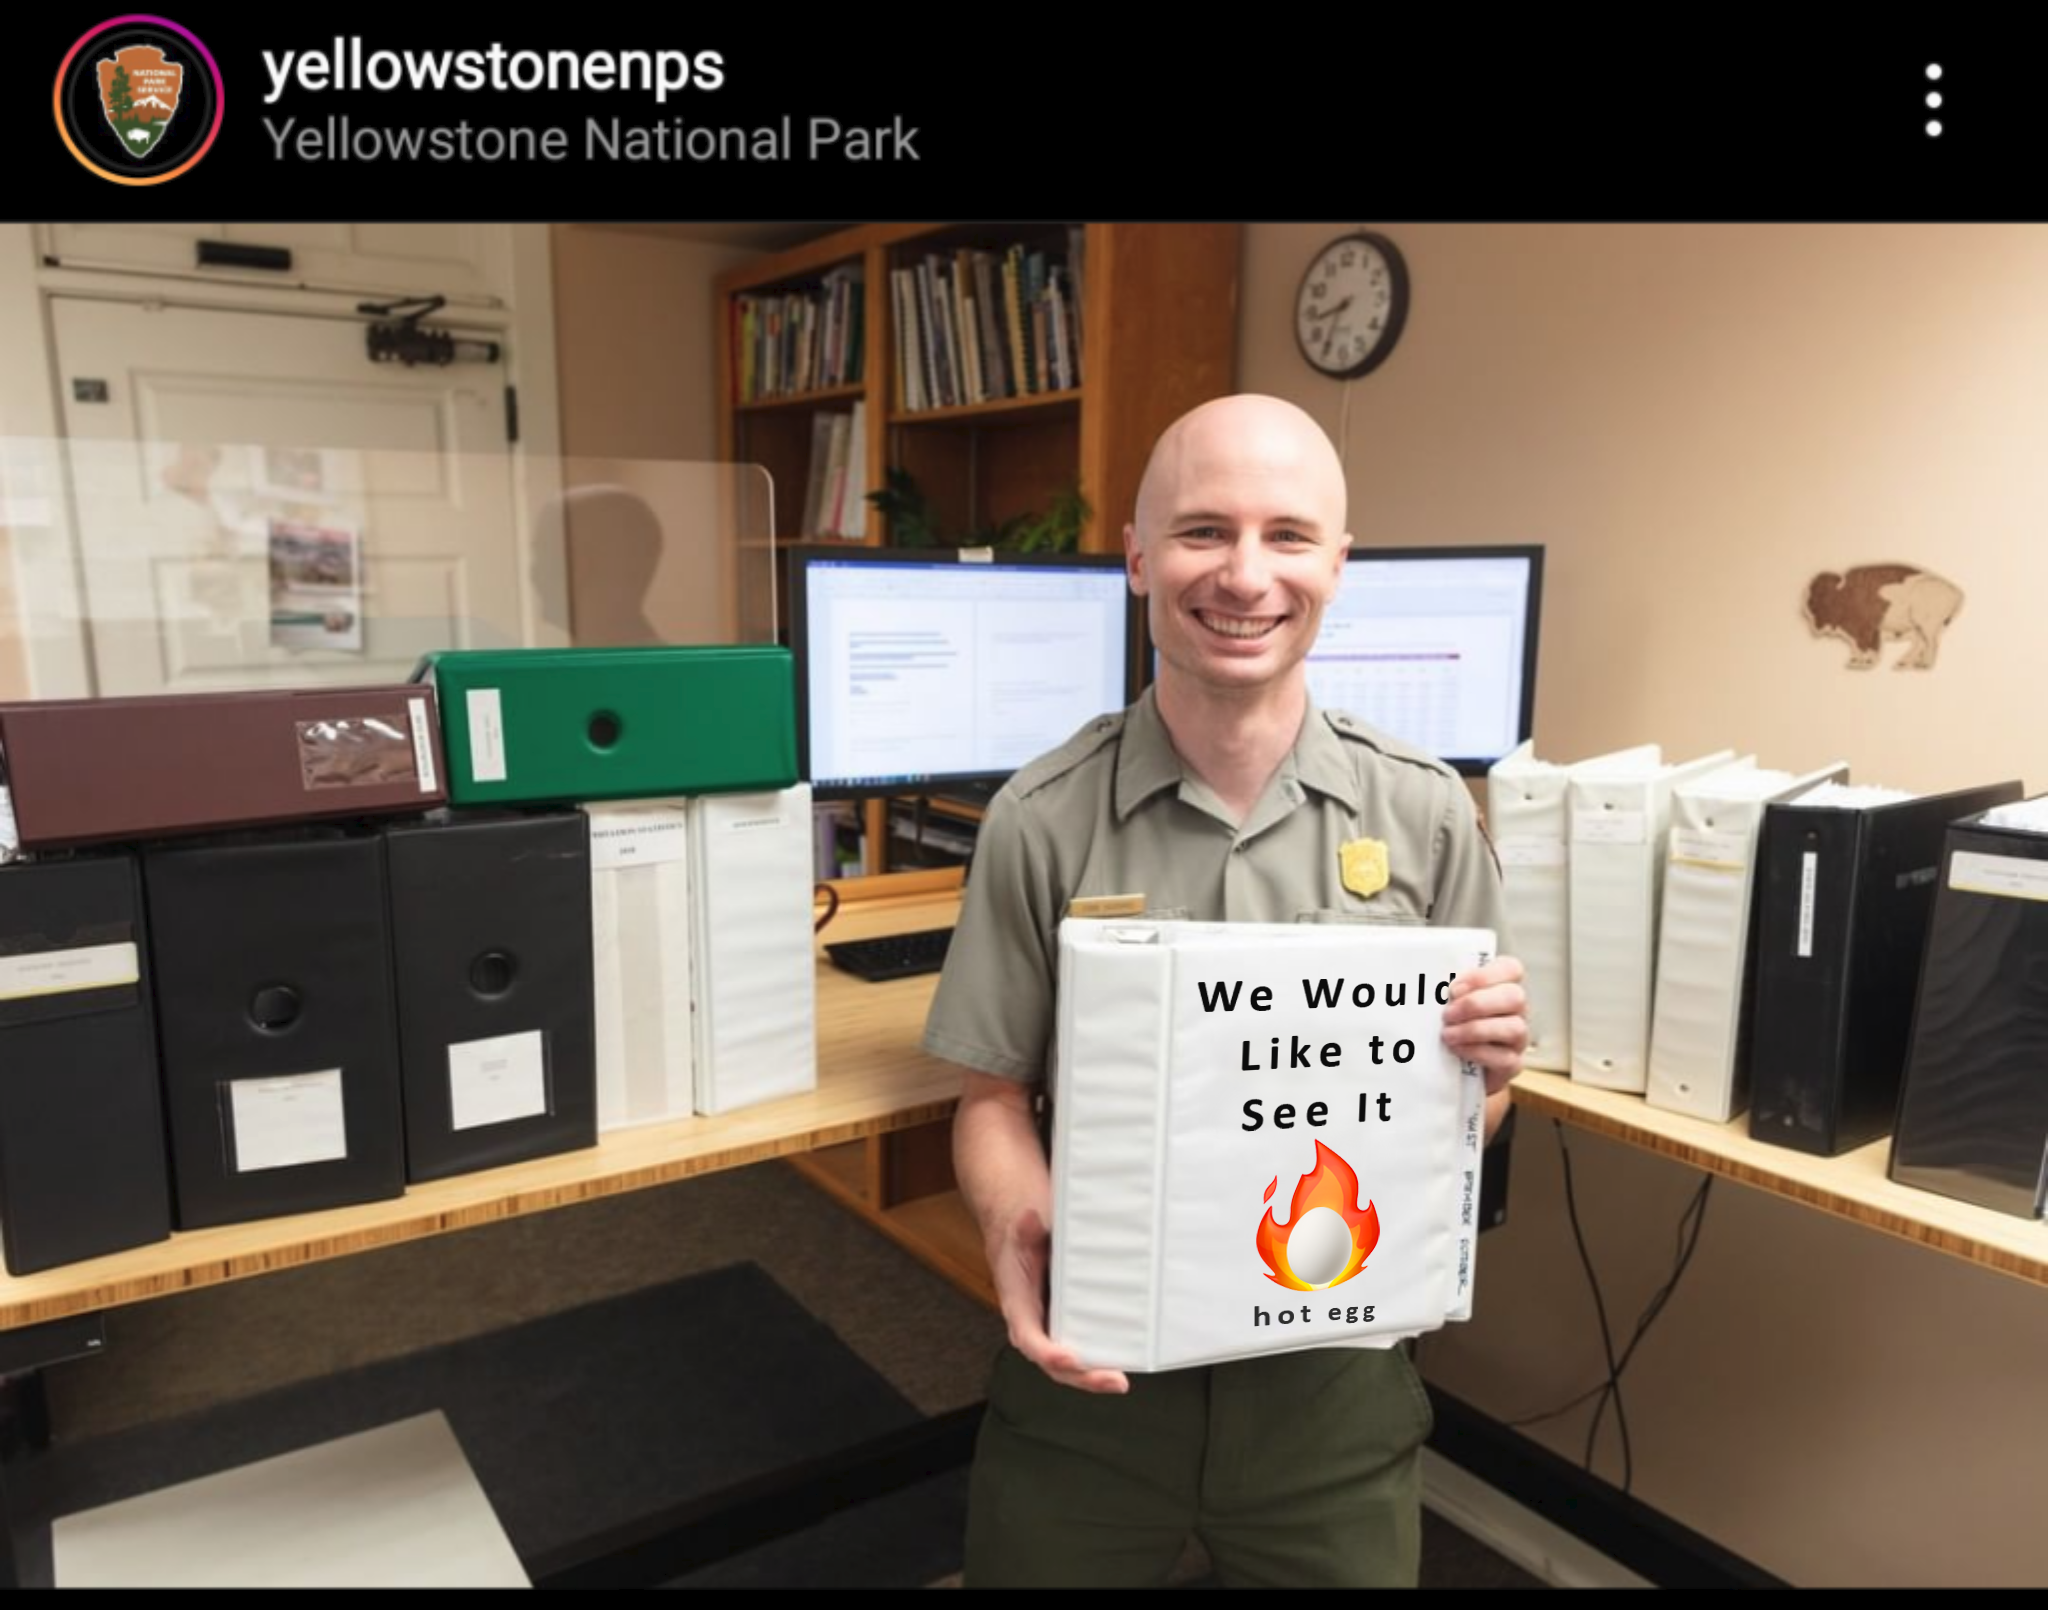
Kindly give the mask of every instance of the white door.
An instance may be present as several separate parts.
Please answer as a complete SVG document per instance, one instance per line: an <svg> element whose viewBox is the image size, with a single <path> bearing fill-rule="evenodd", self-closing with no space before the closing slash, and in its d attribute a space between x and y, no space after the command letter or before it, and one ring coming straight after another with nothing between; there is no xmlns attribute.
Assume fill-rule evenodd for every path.
<svg viewBox="0 0 2048 1610"><path fill-rule="evenodd" d="M530 543L518 529L503 369L488 362L412 367L369 360L363 323L340 318L209 310L59 296L51 304L82 585L97 692L114 694L405 680L422 653L439 648L524 644L531 587Z"/></svg>
<svg viewBox="0 0 2048 1610"><path fill-rule="evenodd" d="M473 223L309 223L279 224L98 222L38 225L38 250L49 262L66 267L119 267L159 275L187 275L213 281L277 287L303 286L361 292L444 294L453 302L504 305L511 297L511 268L504 227ZM292 255L289 269L255 270L229 264L202 264L198 255L201 241L285 249Z"/></svg>

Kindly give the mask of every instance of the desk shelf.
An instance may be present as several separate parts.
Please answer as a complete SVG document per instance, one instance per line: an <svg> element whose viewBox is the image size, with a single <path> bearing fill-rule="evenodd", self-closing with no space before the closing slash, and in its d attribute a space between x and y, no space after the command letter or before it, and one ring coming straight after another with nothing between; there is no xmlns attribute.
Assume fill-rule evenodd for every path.
<svg viewBox="0 0 2048 1610"><path fill-rule="evenodd" d="M875 1180L887 1170L880 1164L886 1141L931 1145L930 1137L949 1145L950 1122L804 1154L787 1160L790 1167L972 1297L993 1309L998 1305L977 1228L963 1197L955 1187L891 1201Z"/></svg>
<svg viewBox="0 0 2048 1610"><path fill-rule="evenodd" d="M820 953L818 964L819 1081L816 1090L711 1118L695 1117L606 1133L595 1147L412 1186L399 1198L310 1213L175 1233L167 1241L26 1276L0 1275L0 1330L14 1329L419 1239L721 1170L922 1129L926 1136L908 1143L888 1203L902 1203L917 1178L911 1160L944 1142L959 1090L957 1069L916 1049L935 977L869 985L829 965ZM833 939L948 924L957 908L958 872L902 881L919 893L849 904L828 932ZM912 1216L921 1224L935 1213L927 1207ZM888 1234L895 1220L875 1219ZM945 880L952 889L926 888Z"/></svg>
<svg viewBox="0 0 2048 1610"><path fill-rule="evenodd" d="M1553 1117L1732 1180L2036 1284L2048 1284L2048 1223L2018 1218L1893 1182L1887 1175L1890 1135L1837 1157L1818 1157L1751 1139L1746 1114L1722 1125L1653 1108L1640 1096L1592 1088L1559 1074L1527 1071L1511 1085L1515 1105L1535 1115Z"/></svg>

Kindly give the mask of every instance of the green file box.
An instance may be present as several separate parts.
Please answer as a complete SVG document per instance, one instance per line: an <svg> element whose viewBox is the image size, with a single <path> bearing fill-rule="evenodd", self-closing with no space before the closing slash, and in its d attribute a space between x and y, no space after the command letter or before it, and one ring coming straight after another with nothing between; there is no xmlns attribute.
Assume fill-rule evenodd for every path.
<svg viewBox="0 0 2048 1610"><path fill-rule="evenodd" d="M793 669L790 651L772 645L446 651L424 656L411 680L434 682L442 712L449 802L456 806L572 802L783 789L797 781Z"/></svg>

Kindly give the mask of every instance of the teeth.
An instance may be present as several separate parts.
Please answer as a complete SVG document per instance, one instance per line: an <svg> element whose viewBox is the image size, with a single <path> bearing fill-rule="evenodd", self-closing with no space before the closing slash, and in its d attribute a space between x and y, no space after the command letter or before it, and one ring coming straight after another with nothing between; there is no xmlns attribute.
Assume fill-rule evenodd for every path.
<svg viewBox="0 0 2048 1610"><path fill-rule="evenodd" d="M1221 635L1242 639L1249 639L1267 635L1278 623L1274 621L1254 621L1235 619L1204 614L1200 618L1205 626Z"/></svg>

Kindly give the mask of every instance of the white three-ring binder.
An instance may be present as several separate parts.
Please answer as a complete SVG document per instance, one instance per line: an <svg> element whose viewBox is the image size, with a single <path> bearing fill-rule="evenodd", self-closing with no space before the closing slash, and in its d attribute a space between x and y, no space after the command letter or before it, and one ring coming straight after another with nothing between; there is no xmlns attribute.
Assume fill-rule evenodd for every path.
<svg viewBox="0 0 2048 1610"><path fill-rule="evenodd" d="M1054 1093L1051 1333L1091 1365L1145 1372L1315 1346L1386 1345L1470 1314L1485 1081L1442 1044L1448 981L1491 957L1496 937L1488 930L1358 925L1229 924L1070 919L1062 925Z"/></svg>
<svg viewBox="0 0 2048 1610"><path fill-rule="evenodd" d="M1488 824L1502 869L1504 897L1515 954L1524 964L1528 1041L1523 1062L1526 1067L1563 1073L1570 1071L1569 780L1575 769L1655 762L1660 756L1655 746L1641 746L1581 761L1577 767L1538 760L1530 740L1492 766L1488 780Z"/></svg>
<svg viewBox="0 0 2048 1610"><path fill-rule="evenodd" d="M1645 1094L1648 1105L1722 1123L1747 1109L1748 1079L1739 1041L1747 982L1753 961L1750 945L1756 846L1766 804L1792 798L1828 780L1847 780L1848 764L1837 763L1803 775L1745 765L1717 770L1673 790L1654 992L1649 1070Z"/></svg>
<svg viewBox="0 0 2048 1610"><path fill-rule="evenodd" d="M689 802L694 922L691 936L696 1107L708 1116L816 1087L815 956L812 922L814 880L812 802L807 783L777 792L700 796Z"/></svg>
<svg viewBox="0 0 2048 1610"><path fill-rule="evenodd" d="M1576 1082L1637 1094L1646 1089L1658 925L1672 790L1678 785L1730 764L1737 757L1725 750L1686 763L1660 764L1656 759L1574 768L1567 791L1572 828L1569 855L1570 911L1570 1075Z"/></svg>

